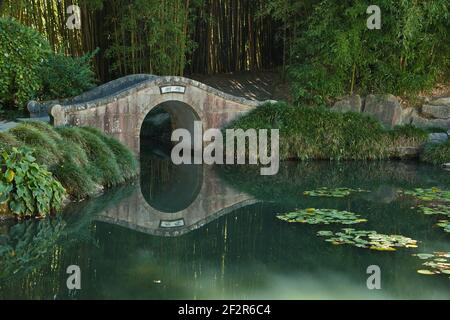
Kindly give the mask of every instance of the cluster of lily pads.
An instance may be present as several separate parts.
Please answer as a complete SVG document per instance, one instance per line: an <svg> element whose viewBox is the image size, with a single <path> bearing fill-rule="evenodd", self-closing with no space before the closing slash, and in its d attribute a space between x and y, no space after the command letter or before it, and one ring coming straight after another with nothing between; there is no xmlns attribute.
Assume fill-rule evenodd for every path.
<svg viewBox="0 0 450 320"><path fill-rule="evenodd" d="M346 187L330 189L326 187L322 187L315 190L305 191L304 191L303 195L307 196L318 197L331 197L342 198L348 196L353 193L368 192L370 191L358 188L357 189L347 188Z"/></svg>
<svg viewBox="0 0 450 320"><path fill-rule="evenodd" d="M316 224L324 224L326 225L336 223L347 225L360 223L368 221L359 217L360 216L352 212L346 211L341 211L334 209L319 209L309 208L307 209L297 210L283 214L277 215L277 218L283 221L291 222L295 222L315 225Z"/></svg>
<svg viewBox="0 0 450 320"><path fill-rule="evenodd" d="M450 233L450 220L439 220L437 224L436 224L437 226L442 228L445 232Z"/></svg>
<svg viewBox="0 0 450 320"><path fill-rule="evenodd" d="M417 271L420 274L426 275L430 275L441 274L450 275L450 252L434 252L433 254L429 254L425 253L413 254L422 260L428 260L421 265L428 267L426 269L421 269Z"/></svg>
<svg viewBox="0 0 450 320"><path fill-rule="evenodd" d="M428 215L442 215L450 218L450 207L449 205L435 204L430 204L428 205L419 205L418 207L422 212L423 214Z"/></svg>
<svg viewBox="0 0 450 320"><path fill-rule="evenodd" d="M425 189L421 188L417 188L413 190L408 190L402 191L403 194L415 197L416 198L423 201L449 202L450 202L450 190L443 190L436 187Z"/></svg>
<svg viewBox="0 0 450 320"><path fill-rule="evenodd" d="M319 231L316 235L328 238L324 241L330 242L335 245L344 245L342 244L351 245L360 248L366 248L381 251L395 251L397 247L412 248L417 248L417 241L401 235L390 235L380 234L375 231L357 230L349 228L345 228L338 232L334 233L331 231Z"/></svg>

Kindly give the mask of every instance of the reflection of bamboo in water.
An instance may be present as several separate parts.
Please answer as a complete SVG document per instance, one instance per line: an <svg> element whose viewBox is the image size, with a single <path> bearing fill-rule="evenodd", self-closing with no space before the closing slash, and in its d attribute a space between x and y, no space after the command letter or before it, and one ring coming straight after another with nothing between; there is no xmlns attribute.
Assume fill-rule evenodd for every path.
<svg viewBox="0 0 450 320"><path fill-rule="evenodd" d="M146 183L149 183L149 188L150 198L152 199L159 186L164 183L169 182L172 176L173 171L174 167L168 160L156 159L152 159L149 161L150 171L150 176L146 179Z"/></svg>

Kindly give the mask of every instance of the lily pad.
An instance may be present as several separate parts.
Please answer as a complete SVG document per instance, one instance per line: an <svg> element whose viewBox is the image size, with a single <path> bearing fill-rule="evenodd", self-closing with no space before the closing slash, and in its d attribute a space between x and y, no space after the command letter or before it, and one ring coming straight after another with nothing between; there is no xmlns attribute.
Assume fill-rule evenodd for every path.
<svg viewBox="0 0 450 320"><path fill-rule="evenodd" d="M426 269L421 269L416 272L425 275L450 275L450 253L446 252L434 252L433 254L423 253L415 254L412 256L416 256L420 259L424 260L428 260L421 265L428 268Z"/></svg>
<svg viewBox="0 0 450 320"><path fill-rule="evenodd" d="M359 215L352 212L346 211L341 211L334 209L319 209L309 208L307 209L297 210L293 212L289 212L284 214L277 215L278 219L289 222L294 222L310 224L314 225L317 224L324 224L326 225L334 223L348 225L360 223L368 221L366 219L362 219Z"/></svg>
<svg viewBox="0 0 450 320"><path fill-rule="evenodd" d="M435 272L428 270L419 270L417 271L419 274L428 275L434 275L435 273Z"/></svg>
<svg viewBox="0 0 450 320"><path fill-rule="evenodd" d="M323 231L317 234L319 236L327 237L326 241L330 242L337 245L345 244L368 249L380 251L395 251L395 248L410 248L417 247L417 241L401 235L390 235L380 234L375 231L371 231L350 229L343 229L339 232L334 233L332 232L324 233Z"/></svg>
<svg viewBox="0 0 450 320"><path fill-rule="evenodd" d="M413 190L409 190L403 191L401 192L406 195L412 196L422 201L426 201L427 202L431 201L444 202L450 202L450 191L448 190L443 190L436 187L435 187L427 189L419 188Z"/></svg>
<svg viewBox="0 0 450 320"><path fill-rule="evenodd" d="M437 226L442 228L445 232L450 233L450 221L448 220L440 220L437 224Z"/></svg>
<svg viewBox="0 0 450 320"><path fill-rule="evenodd" d="M348 196L353 193L364 192L369 192L368 190L364 190L359 188L355 189L343 187L339 188L330 189L326 187L322 187L315 190L306 191L302 194L306 196L319 197L331 197L342 198Z"/></svg>
<svg viewBox="0 0 450 320"><path fill-rule="evenodd" d="M430 204L426 206L424 205L419 205L418 207L422 212L423 214L428 215L440 215L445 216L450 218L450 207L449 205L435 204Z"/></svg>

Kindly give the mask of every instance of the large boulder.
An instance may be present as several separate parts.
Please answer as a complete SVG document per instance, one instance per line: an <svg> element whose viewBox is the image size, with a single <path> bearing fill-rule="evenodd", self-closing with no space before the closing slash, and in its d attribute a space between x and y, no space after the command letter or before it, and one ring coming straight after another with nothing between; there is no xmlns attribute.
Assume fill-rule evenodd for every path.
<svg viewBox="0 0 450 320"><path fill-rule="evenodd" d="M371 115L377 119L381 122L387 127L393 127L397 125L401 124L402 110L400 103L396 97L390 94L386 94L384 95L367 95L365 102L364 113Z"/></svg>
<svg viewBox="0 0 450 320"><path fill-rule="evenodd" d="M450 119L450 105L444 105L424 104L422 108L422 113L428 116L439 119ZM437 101L432 101L435 102Z"/></svg>
<svg viewBox="0 0 450 320"><path fill-rule="evenodd" d="M439 144L447 142L448 138L448 137L447 133L430 133L428 137L428 143L433 144Z"/></svg>
<svg viewBox="0 0 450 320"><path fill-rule="evenodd" d="M362 100L360 96L358 95L350 95L352 96L347 96L343 98L343 99L336 102L332 108L332 111L343 112L358 112L358 113L362 111Z"/></svg>
<svg viewBox="0 0 450 320"><path fill-rule="evenodd" d="M429 119L422 117L419 114L415 113L417 114L413 115L412 124L417 127L422 128L440 128L448 130L450 130L450 119Z"/></svg>

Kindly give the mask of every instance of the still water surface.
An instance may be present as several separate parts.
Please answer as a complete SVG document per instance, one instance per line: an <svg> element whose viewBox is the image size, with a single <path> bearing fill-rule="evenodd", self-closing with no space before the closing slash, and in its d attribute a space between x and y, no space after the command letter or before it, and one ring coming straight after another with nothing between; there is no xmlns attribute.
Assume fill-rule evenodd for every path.
<svg viewBox="0 0 450 320"><path fill-rule="evenodd" d="M49 299L331 299L401 299L405 298L450 299L450 279L444 275L425 276L417 273L423 262L411 254L421 252L450 251L449 234L436 227L437 217L426 216L413 209L414 200L398 197L398 190L420 187L450 188L450 173L438 168L402 162L283 163L278 176L260 177L258 168L244 167L173 166L163 152L142 155L141 161L142 173L140 180L130 185L110 191L97 199L70 205L63 217L39 222L27 222L13 226L3 226L0 231L0 252L14 248L14 255L4 255L0 265L0 298ZM332 208L357 212L369 221L357 228L388 234L401 234L419 241L419 249L400 249L395 252L380 252L346 246L334 246L316 236L317 230L336 230L340 228L287 223L277 219L276 215L296 208ZM303 197L303 191L323 187L357 187L373 191L341 199ZM68 291L66 268L71 265L80 265L82 290ZM381 290L368 290L366 268L377 264L381 269Z"/></svg>

